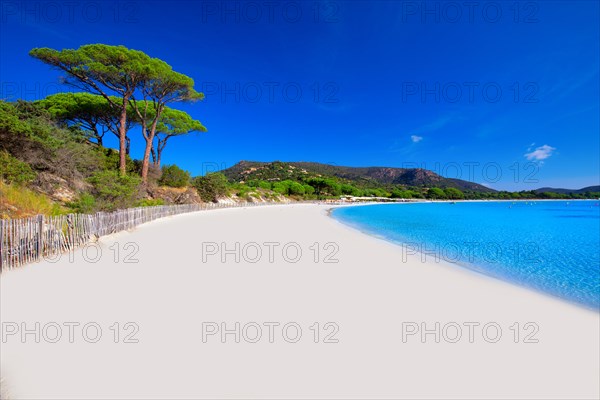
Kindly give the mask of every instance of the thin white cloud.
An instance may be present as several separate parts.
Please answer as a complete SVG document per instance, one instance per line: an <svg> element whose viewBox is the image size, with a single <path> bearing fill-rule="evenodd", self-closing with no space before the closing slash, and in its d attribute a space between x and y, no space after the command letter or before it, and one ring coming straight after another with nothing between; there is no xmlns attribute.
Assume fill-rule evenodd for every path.
<svg viewBox="0 0 600 400"><path fill-rule="evenodd" d="M551 156L556 149L556 148L550 146L545 144L545 145L537 147L536 149L528 153L524 154L524 155L528 160L533 161L541 161L545 160Z"/></svg>
<svg viewBox="0 0 600 400"><path fill-rule="evenodd" d="M411 140L413 143L417 143L423 140L423 137L421 136L415 135L411 135Z"/></svg>

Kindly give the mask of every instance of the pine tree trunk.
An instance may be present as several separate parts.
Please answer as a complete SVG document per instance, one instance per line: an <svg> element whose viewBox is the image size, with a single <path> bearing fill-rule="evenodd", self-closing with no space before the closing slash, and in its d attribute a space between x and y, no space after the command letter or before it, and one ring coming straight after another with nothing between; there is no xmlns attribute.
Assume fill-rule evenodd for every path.
<svg viewBox="0 0 600 400"><path fill-rule="evenodd" d="M127 132L126 129L127 115L126 111L127 111L128 96L123 97L123 103L119 123L119 154L120 158L119 163L120 174L123 176L126 175L126 154L127 150L126 145L126 136Z"/></svg>

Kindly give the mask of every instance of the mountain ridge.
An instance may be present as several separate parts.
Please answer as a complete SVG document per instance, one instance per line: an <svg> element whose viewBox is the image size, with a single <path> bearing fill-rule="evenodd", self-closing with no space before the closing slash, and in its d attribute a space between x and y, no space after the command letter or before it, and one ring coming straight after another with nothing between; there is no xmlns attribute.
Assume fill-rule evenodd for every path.
<svg viewBox="0 0 600 400"><path fill-rule="evenodd" d="M532 190L537 193L550 192L564 194L574 193L577 194L582 194L588 192L600 192L600 185L593 185L589 186L579 189L569 189L561 188L543 187L538 189Z"/></svg>
<svg viewBox="0 0 600 400"><path fill-rule="evenodd" d="M396 186L411 187L425 187L456 188L464 191L485 192L497 192L495 190L476 183L458 179L443 177L429 170L420 168L406 168L371 166L367 167L353 167L303 161L297 162L287 162L277 161L267 162L242 160L231 167L221 171L228 179L239 182L256 179L261 180L283 180L287 179L300 180L305 177L316 176L328 176L351 182L361 187L392 187Z"/></svg>

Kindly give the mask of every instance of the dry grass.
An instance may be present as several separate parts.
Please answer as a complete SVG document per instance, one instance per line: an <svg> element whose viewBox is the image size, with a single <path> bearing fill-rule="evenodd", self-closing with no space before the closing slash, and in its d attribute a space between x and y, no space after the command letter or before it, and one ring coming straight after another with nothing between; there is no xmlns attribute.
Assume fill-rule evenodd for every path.
<svg viewBox="0 0 600 400"><path fill-rule="evenodd" d="M0 218L6 219L11 218L19 218L31 216L39 214L50 215L60 214L64 211L60 205L54 202L44 195L35 192L25 187L5 183L0 180Z"/></svg>

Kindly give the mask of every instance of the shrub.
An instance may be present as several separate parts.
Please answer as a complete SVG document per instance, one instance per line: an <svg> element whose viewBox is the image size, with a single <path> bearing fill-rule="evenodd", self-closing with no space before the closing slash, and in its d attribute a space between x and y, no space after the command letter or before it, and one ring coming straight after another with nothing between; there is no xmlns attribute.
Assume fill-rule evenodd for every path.
<svg viewBox="0 0 600 400"><path fill-rule="evenodd" d="M286 195L288 191L288 187L285 183L281 182L274 182L272 186L272 190L277 193L284 195Z"/></svg>
<svg viewBox="0 0 600 400"><path fill-rule="evenodd" d="M304 195L305 193L305 189L303 185L297 182L291 182L288 189L288 193L291 195Z"/></svg>
<svg viewBox="0 0 600 400"><path fill-rule="evenodd" d="M162 167L162 175L159 181L160 185L179 188L187 186L189 183L190 177L190 173L180 168L176 165L167 165Z"/></svg>
<svg viewBox="0 0 600 400"><path fill-rule="evenodd" d="M315 189L315 193L320 196L338 196L342 194L342 185L336 181L332 179L328 178L308 178L305 182Z"/></svg>
<svg viewBox="0 0 600 400"><path fill-rule="evenodd" d="M4 180L8 183L22 184L30 182L37 177L35 173L27 163L21 161L14 157L6 151L0 151L0 178Z"/></svg>
<svg viewBox="0 0 600 400"><path fill-rule="evenodd" d="M111 170L115 171L119 170L120 155L118 151L113 149L107 148L102 148L101 151L103 154L103 168L106 170ZM139 167L134 160L132 160L130 156L126 154L126 169L127 173L139 173L141 170L141 166Z"/></svg>
<svg viewBox="0 0 600 400"><path fill-rule="evenodd" d="M239 184L234 184L233 186L236 191L235 193L236 195L237 196L241 198L245 198L249 193L253 191L253 188L245 184L237 183Z"/></svg>
<svg viewBox="0 0 600 400"><path fill-rule="evenodd" d="M422 198L424 197L422 193L420 191L416 190L407 190L407 195L410 194L410 197L413 198Z"/></svg>
<svg viewBox="0 0 600 400"><path fill-rule="evenodd" d="M220 173L211 173L204 176L195 178L193 184L202 200L206 202L217 202L218 198L228 194L228 182L226 177Z"/></svg>
<svg viewBox="0 0 600 400"><path fill-rule="evenodd" d="M464 195L463 192L458 189L454 188L448 188L444 189L444 191L445 194L448 199L464 199Z"/></svg>
<svg viewBox="0 0 600 400"><path fill-rule="evenodd" d="M390 198L401 198L403 199L418 198L420 194L412 190L409 190L393 189Z"/></svg>
<svg viewBox="0 0 600 400"><path fill-rule="evenodd" d="M432 199L444 199L446 198L446 194L445 193L442 189L438 188L430 188L427 193L427 198Z"/></svg>
<svg viewBox="0 0 600 400"><path fill-rule="evenodd" d="M398 189L393 189L391 193L391 198L405 198L404 193L405 195L405 191Z"/></svg>
<svg viewBox="0 0 600 400"><path fill-rule="evenodd" d="M94 174L88 180L93 186L93 194L95 195L97 203L100 209L107 210L111 210L129 207L133 205L137 196L140 183L140 177L128 175L122 176L116 171L102 171Z"/></svg>
<svg viewBox="0 0 600 400"><path fill-rule="evenodd" d="M391 195L385 191L385 190L377 188L378 189L365 189L364 192L364 196L377 197L388 197Z"/></svg>
<svg viewBox="0 0 600 400"><path fill-rule="evenodd" d="M315 193L315 189L311 186L307 184L305 184L303 185L305 192L305 194L310 196L311 195Z"/></svg>
<svg viewBox="0 0 600 400"><path fill-rule="evenodd" d="M97 207L96 200L92 194L86 193L82 193L76 201L68 204L68 205L74 212L78 213L89 214L95 212Z"/></svg>
<svg viewBox="0 0 600 400"><path fill-rule="evenodd" d="M258 181L258 187L269 190L271 189L271 183L266 181Z"/></svg>
<svg viewBox="0 0 600 400"><path fill-rule="evenodd" d="M342 194L347 195L352 195L356 188L353 186L349 184L342 184L341 186L341 190Z"/></svg>
<svg viewBox="0 0 600 400"><path fill-rule="evenodd" d="M137 202L136 205L138 207L148 207L164 205L165 204L164 200L159 198L160 199L143 199Z"/></svg>

